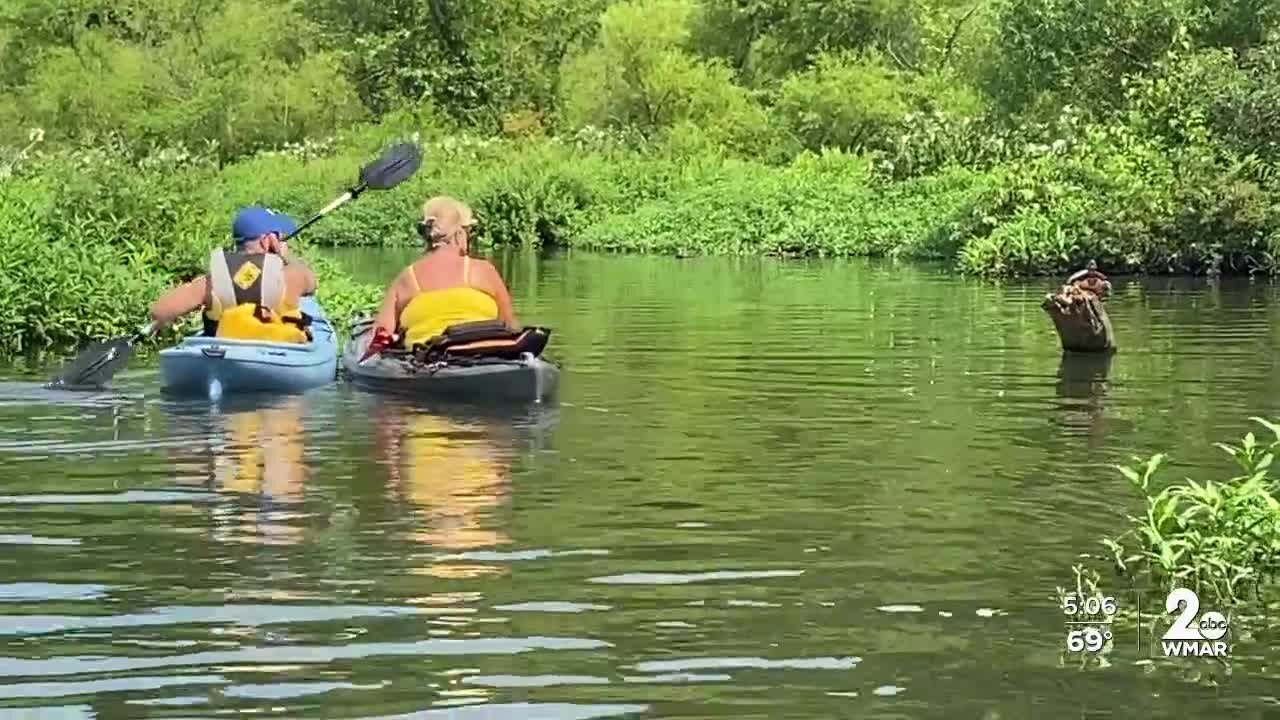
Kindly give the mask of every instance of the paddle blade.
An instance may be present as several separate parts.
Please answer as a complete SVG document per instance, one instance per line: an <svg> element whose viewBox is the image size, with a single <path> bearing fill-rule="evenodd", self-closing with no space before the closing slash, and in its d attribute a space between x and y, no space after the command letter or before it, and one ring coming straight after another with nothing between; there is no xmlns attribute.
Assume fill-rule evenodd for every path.
<svg viewBox="0 0 1280 720"><path fill-rule="evenodd" d="M117 338L111 340L94 343L81 352L77 357L63 367L57 376L50 381L49 387L72 389L90 388L95 389L103 387L128 361L132 350L131 338Z"/></svg>
<svg viewBox="0 0 1280 720"><path fill-rule="evenodd" d="M362 168L359 175L360 184L368 188L378 190L390 189L412 176L421 166L422 158L419 148L414 143L401 143L391 147L377 159Z"/></svg>

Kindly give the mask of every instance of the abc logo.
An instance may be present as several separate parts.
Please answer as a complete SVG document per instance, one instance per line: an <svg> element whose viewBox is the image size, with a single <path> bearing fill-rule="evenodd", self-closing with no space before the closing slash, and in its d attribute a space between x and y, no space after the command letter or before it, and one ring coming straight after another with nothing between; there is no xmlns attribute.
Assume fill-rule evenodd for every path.
<svg viewBox="0 0 1280 720"><path fill-rule="evenodd" d="M1221 638L1226 634L1228 627L1228 623L1226 619L1222 614L1215 611L1209 611L1200 616L1199 620L1196 624L1202 637L1209 640L1217 640Z"/></svg>

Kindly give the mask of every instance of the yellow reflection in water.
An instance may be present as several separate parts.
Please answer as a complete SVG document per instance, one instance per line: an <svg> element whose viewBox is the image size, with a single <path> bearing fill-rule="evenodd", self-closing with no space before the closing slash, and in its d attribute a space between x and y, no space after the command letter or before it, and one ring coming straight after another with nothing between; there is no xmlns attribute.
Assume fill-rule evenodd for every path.
<svg viewBox="0 0 1280 720"><path fill-rule="evenodd" d="M494 547L511 541L498 525L496 512L509 493L508 475L511 461L490 438L496 427L473 420L456 419L393 403L382 403L373 413L384 464L387 468L390 493L412 504L422 524L407 535L410 540L444 550L463 551ZM469 577L505 572L502 566L442 560L416 572L441 577Z"/></svg>
<svg viewBox="0 0 1280 720"><path fill-rule="evenodd" d="M260 507L239 514L239 540L268 544L294 544L302 539L302 530L289 523L294 514L285 509L268 507L275 503L293 504L301 501L305 482L304 452L305 448L302 418L302 398L296 395L269 406L230 412L219 418L226 440L222 453L215 454L213 461L215 487L221 491L256 497Z"/></svg>

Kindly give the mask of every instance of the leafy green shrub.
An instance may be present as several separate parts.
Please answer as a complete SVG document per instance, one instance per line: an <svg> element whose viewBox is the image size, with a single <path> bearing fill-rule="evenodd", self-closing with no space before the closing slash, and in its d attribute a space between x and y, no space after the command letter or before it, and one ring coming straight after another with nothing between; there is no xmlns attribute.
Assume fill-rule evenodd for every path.
<svg viewBox="0 0 1280 720"><path fill-rule="evenodd" d="M71 232L52 234L40 219L52 204L39 188L23 187L14 181L0 183L0 354L29 353L72 345L82 337L105 337L142 324L151 299L165 285L165 273L146 262L147 253L140 253L124 244L104 242L81 233L83 225L70 227Z"/></svg>
<svg viewBox="0 0 1280 720"><path fill-rule="evenodd" d="M822 52L863 51L874 47L891 48L902 64L915 66L926 52L924 38L928 15L944 9L932 5L929 13L920 13L916 5L888 0L833 0L797 3L786 0L761 0L749 3L732 0L702 0L703 11L695 24L696 46L708 55L725 59L747 80L763 86L805 68Z"/></svg>
<svg viewBox="0 0 1280 720"><path fill-rule="evenodd" d="M585 248L694 254L881 255L893 254L937 256L941 243L933 237L939 214L958 207L972 184L974 176L958 169L940 179L886 187L876 183L869 158L829 151L820 156L804 155L786 168L776 169L754 163L728 162L691 183L633 209L619 210L584 228L574 243Z"/></svg>
<svg viewBox="0 0 1280 720"><path fill-rule="evenodd" d="M1149 65L1178 44L1189 42L1188 28L1195 28L1193 5L1182 0L1112 0L1108 2L1079 2L1075 0L1001 0L996 9L997 42L986 67L981 70L983 87L1009 112L1031 108L1046 95L1058 98L1048 104L1057 107L1061 102L1082 104L1090 108L1117 109L1124 99L1117 79L1145 71Z"/></svg>
<svg viewBox="0 0 1280 720"><path fill-rule="evenodd" d="M1216 49L1171 53L1157 61L1147 73L1124 79L1127 106L1124 118L1136 133L1162 139L1171 144L1204 144L1210 141L1210 126L1219 121L1223 106L1238 95L1248 81L1230 50Z"/></svg>
<svg viewBox="0 0 1280 720"><path fill-rule="evenodd" d="M1093 258L1107 271L1189 272L1274 270L1267 241L1277 220L1260 188L1241 176L1241 165L1226 165L1213 149L1198 147L1170 148L1151 139L1139 137L1123 126L1091 127L1079 145L1050 148L1038 156L1008 162L995 170L993 183L953 220L963 238L958 262L965 271L989 274L1013 274L1068 271Z"/></svg>
<svg viewBox="0 0 1280 720"><path fill-rule="evenodd" d="M914 177L956 163L975 165L997 159L1005 148L1005 140L982 116L986 108L981 96L948 72L909 73L894 68L878 53L848 53L819 55L812 67L787 77L781 84L773 110L802 147L815 152L828 148L876 152L882 155L881 166L896 178Z"/></svg>
<svg viewBox="0 0 1280 720"><path fill-rule="evenodd" d="M342 75L338 58L333 53L314 50L315 28L288 5L228 0L214 6L175 8L177 17L155 18L136 8L132 17L85 29L89 9L64 8L65 17L47 19L65 30L78 27L69 38L48 38L50 45L38 48L36 60L7 97L24 121L48 129L52 139L83 147L112 138L123 138L136 153L181 144L195 148L210 143L223 159L243 156L259 149L333 133L365 115L353 85ZM30 16L10 21L24 30L39 22L36 4L26 3Z"/></svg>
<svg viewBox="0 0 1280 720"><path fill-rule="evenodd" d="M1252 50L1237 62L1236 55L1226 50L1207 50L1165 65L1159 79L1171 84L1176 83L1183 91L1168 104L1176 109L1177 116L1186 117L1188 108L1194 109L1205 134L1243 154L1254 155L1266 162L1268 171L1273 172L1275 163L1280 160L1280 134L1277 130L1280 115L1277 110L1280 105L1280 41L1273 41Z"/></svg>
<svg viewBox="0 0 1280 720"><path fill-rule="evenodd" d="M1280 567L1280 483L1270 474L1275 454L1280 445L1280 425L1255 417L1275 438L1264 444L1249 432L1238 445L1217 444L1238 464L1241 473L1224 481L1184 482L1157 489L1152 480L1166 458L1163 454L1154 455L1140 465L1118 467L1143 500L1144 515L1129 517L1130 529L1118 537L1104 539L1120 572L1150 580L1167 589L1185 585L1213 604L1237 602L1264 589L1273 589Z"/></svg>
<svg viewBox="0 0 1280 720"><path fill-rule="evenodd" d="M857 149L864 148L878 149L886 146L894 128L901 123L910 109L903 87L903 78L877 56L861 57L851 54L830 55L822 54L810 69L790 76L782 83L775 109L807 150L818 151L827 148Z"/></svg>
<svg viewBox="0 0 1280 720"><path fill-rule="evenodd" d="M736 153L760 148L762 136L772 132L767 115L744 89L734 84L732 71L721 61L699 59L685 49L698 6L691 0L631 0L611 5L602 15L595 43L568 58L562 71L561 88L564 118L571 128L626 126L648 139L660 139L678 125L692 123L714 142Z"/></svg>

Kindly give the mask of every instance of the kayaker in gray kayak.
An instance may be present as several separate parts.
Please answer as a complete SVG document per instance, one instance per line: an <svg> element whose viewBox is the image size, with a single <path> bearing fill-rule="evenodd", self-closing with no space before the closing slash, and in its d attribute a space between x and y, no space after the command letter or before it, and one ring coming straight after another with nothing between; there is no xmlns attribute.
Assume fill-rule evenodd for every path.
<svg viewBox="0 0 1280 720"><path fill-rule="evenodd" d="M398 344L407 349L422 344L440 335L450 326L481 321L500 321L513 331L519 328L508 289L498 271L490 262L467 256L474 219L470 208L452 197L437 196L426 201L418 228L426 246L424 256L402 270L388 287L375 320L375 330L362 361Z"/></svg>
<svg viewBox="0 0 1280 720"><path fill-rule="evenodd" d="M236 247L230 254L219 247L211 252L206 273L167 292L152 304L151 314L158 330L197 310L204 309L205 334L225 338L300 343L309 342L306 318L298 308L302 296L315 293L317 280L310 268L288 255L287 239L298 227L289 216L263 207L252 206L241 209L232 222L232 234Z"/></svg>

